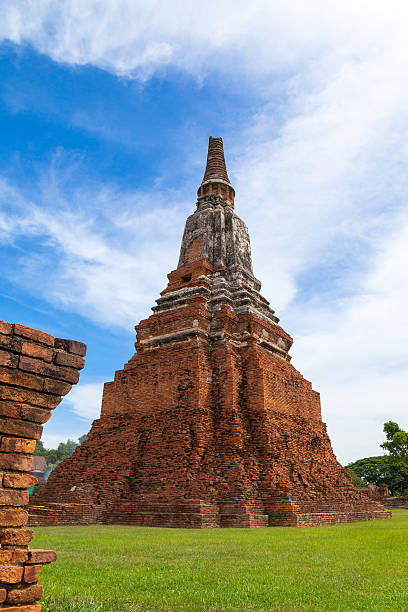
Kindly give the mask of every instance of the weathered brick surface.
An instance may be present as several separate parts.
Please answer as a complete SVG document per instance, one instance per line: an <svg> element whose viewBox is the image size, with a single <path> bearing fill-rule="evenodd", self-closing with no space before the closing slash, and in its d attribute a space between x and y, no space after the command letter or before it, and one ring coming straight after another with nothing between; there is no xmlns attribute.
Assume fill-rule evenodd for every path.
<svg viewBox="0 0 408 612"><path fill-rule="evenodd" d="M12 329L12 324L2 321L0 321L0 333L3 334L7 335L11 335L12 333L13 327Z"/></svg>
<svg viewBox="0 0 408 612"><path fill-rule="evenodd" d="M62 380L74 384L78 382L79 376L77 370L72 369L49 364L39 359L35 359L30 357L22 356L19 361L19 367L24 370L45 376Z"/></svg>
<svg viewBox="0 0 408 612"><path fill-rule="evenodd" d="M36 583L38 580L40 572L42 568L42 565L26 565L24 568L23 578L23 582L29 584Z"/></svg>
<svg viewBox="0 0 408 612"><path fill-rule="evenodd" d="M50 418L52 414L50 410L45 409L23 404L22 405L16 404L21 407L19 409L20 416L22 419L31 421L31 422L43 424L47 422ZM47 388L43 390L47 393Z"/></svg>
<svg viewBox="0 0 408 612"><path fill-rule="evenodd" d="M53 409L61 402L61 398L54 395L36 392L31 390L18 388L4 385L5 386L0 386L0 399L21 403L25 403L44 408Z"/></svg>
<svg viewBox="0 0 408 612"><path fill-rule="evenodd" d="M46 333L20 325L0 322L0 537L0 609L10 612L40 612L41 606L35 603L42 597L42 586L36 584L42 565L56 560L54 551L28 550L28 545L33 536L32 530L23 530L28 518L27 507L29 497L27 489L38 481L28 473L31 469L36 442L41 436L43 423L47 422L51 415L51 410L59 404L62 396L69 392L73 383L78 381L78 370L84 366L85 345L73 341L56 339Z"/></svg>
<svg viewBox="0 0 408 612"><path fill-rule="evenodd" d="M85 360L81 356L62 352L57 352L55 359L55 363L59 365L67 366L72 367L79 369L79 370L83 368L85 364Z"/></svg>
<svg viewBox="0 0 408 612"><path fill-rule="evenodd" d="M0 549L0 565L14 565L21 564L27 561L28 555L27 551L23 549Z"/></svg>
<svg viewBox="0 0 408 612"><path fill-rule="evenodd" d="M3 546L27 546L31 540L34 536L32 530L28 529L24 530L18 529L8 528L1 530L0 539L0 544Z"/></svg>
<svg viewBox="0 0 408 612"><path fill-rule="evenodd" d="M14 604L20 604L33 603L37 601L42 598L43 592L43 587L40 585L30 585L32 586L25 587L18 589L12 589L8 592L7 599L7 603Z"/></svg>
<svg viewBox="0 0 408 612"><path fill-rule="evenodd" d="M37 478L29 474L15 473L6 473L3 477L2 485L6 488L27 489L37 484Z"/></svg>
<svg viewBox="0 0 408 612"><path fill-rule="evenodd" d="M61 349L67 353L78 355L84 357L86 354L86 345L80 342L72 340L60 339L55 339L55 347Z"/></svg>
<svg viewBox="0 0 408 612"><path fill-rule="evenodd" d="M17 452L29 454L34 453L36 445L36 440L32 440L21 438L2 437L0 444L0 451L9 452Z"/></svg>
<svg viewBox="0 0 408 612"><path fill-rule="evenodd" d="M36 549L32 549L28 551L28 564L41 564L50 563L56 560L56 555L55 551L50 550Z"/></svg>
<svg viewBox="0 0 408 612"><path fill-rule="evenodd" d="M11 434L22 437L29 438L36 440L40 439L42 432L42 427L36 424L25 421L18 420L16 419L0 418L0 434Z"/></svg>
<svg viewBox="0 0 408 612"><path fill-rule="evenodd" d="M0 453L0 469L5 470L19 470L23 472L27 472L32 469L33 461L32 457L22 455L18 454L13 454L9 453L5 454Z"/></svg>
<svg viewBox="0 0 408 612"><path fill-rule="evenodd" d="M10 526L15 527L19 527L23 526L27 523L28 517L28 513L25 511L13 508L8 508L6 509L0 509L0 526L3 527Z"/></svg>
<svg viewBox="0 0 408 612"><path fill-rule="evenodd" d="M37 343L53 347L55 343L55 339L50 335L44 332L27 327L23 325L18 324L14 324L14 332L15 336L20 336L23 338L27 338Z"/></svg>
<svg viewBox="0 0 408 612"><path fill-rule="evenodd" d="M13 584L20 583L23 575L24 568L21 566L4 565L0 565L0 582L3 584Z"/></svg>
<svg viewBox="0 0 408 612"><path fill-rule="evenodd" d="M12 557L11 559L12 563L17 564L25 563L27 561L28 555L27 550L19 549L14 549L16 550L12 550Z"/></svg>
<svg viewBox="0 0 408 612"><path fill-rule="evenodd" d="M9 352L5 351L0 351L0 366L6 366L10 368L16 368L18 364L18 356Z"/></svg>
<svg viewBox="0 0 408 612"><path fill-rule="evenodd" d="M41 359L47 362L51 362L53 355L52 349L37 344L31 343L23 343L21 351L23 355L27 355L27 356Z"/></svg>
<svg viewBox="0 0 408 612"><path fill-rule="evenodd" d="M11 490L0 489L0 506L23 506L27 505L29 496L28 491L23 491L11 489Z"/></svg>
<svg viewBox="0 0 408 612"><path fill-rule="evenodd" d="M267 300L260 295L261 284L253 275L249 239L245 224L233 211L234 192L228 178L220 139L211 139L206 172L198 193L197 211L186 221L178 268L168 275L169 283L153 308L154 314L137 325L136 353L105 387L100 419L96 420L84 443L52 472L47 484L35 491L30 512L30 524L59 524L116 523L178 527L213 527L279 525L302 526L389 517L383 506L357 490L334 456L321 415L319 395L290 363L291 337L281 328Z"/></svg>

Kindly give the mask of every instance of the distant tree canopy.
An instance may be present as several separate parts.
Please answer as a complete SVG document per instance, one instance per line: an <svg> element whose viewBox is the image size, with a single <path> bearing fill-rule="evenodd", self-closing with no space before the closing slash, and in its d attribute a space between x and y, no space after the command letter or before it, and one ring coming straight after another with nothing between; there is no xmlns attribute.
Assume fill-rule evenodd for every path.
<svg viewBox="0 0 408 612"><path fill-rule="evenodd" d="M401 495L405 489L408 489L408 433L400 428L396 422L390 421L384 423L384 431L386 435L386 441L380 446L389 453L388 455L371 457L361 459L347 465L346 468L352 477L354 475L361 479L366 485L372 483L378 485L387 484L390 490L393 495Z"/></svg>
<svg viewBox="0 0 408 612"><path fill-rule="evenodd" d="M46 449L43 444L41 440L37 441L36 447L34 455L40 456L44 456L46 460L48 468L54 468L62 461L68 457L70 457L74 451L76 447L84 441L87 435L85 434L79 438L77 442L69 439L65 442L60 442L56 449Z"/></svg>
<svg viewBox="0 0 408 612"><path fill-rule="evenodd" d="M391 476L388 456L375 456L360 459L347 465L346 468L349 472L352 472L364 482L366 486L371 483L378 485L387 484L390 486L389 479Z"/></svg>

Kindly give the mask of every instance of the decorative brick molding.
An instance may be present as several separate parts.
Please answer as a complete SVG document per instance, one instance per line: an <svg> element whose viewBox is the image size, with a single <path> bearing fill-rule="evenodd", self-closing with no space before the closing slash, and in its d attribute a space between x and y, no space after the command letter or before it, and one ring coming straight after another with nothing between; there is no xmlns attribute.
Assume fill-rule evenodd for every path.
<svg viewBox="0 0 408 612"><path fill-rule="evenodd" d="M80 342L55 338L49 334L20 325L0 321L0 531L0 609L12 612L39 612L42 605L35 603L42 598L43 587L37 583L42 566L55 560L55 551L29 549L28 545L33 536L33 531L24 528L28 519L27 507L29 499L28 489L37 483L36 478L29 474L33 463L32 455L35 450L36 443L41 437L44 423L51 417L52 411L78 380L78 370L83 369L86 346Z"/></svg>

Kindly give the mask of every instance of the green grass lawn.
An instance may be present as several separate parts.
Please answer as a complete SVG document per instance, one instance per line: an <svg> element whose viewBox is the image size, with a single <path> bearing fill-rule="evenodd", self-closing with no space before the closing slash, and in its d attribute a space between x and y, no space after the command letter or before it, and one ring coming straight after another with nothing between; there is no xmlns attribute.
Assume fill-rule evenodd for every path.
<svg viewBox="0 0 408 612"><path fill-rule="evenodd" d="M112 526L52 527L36 528L32 548L57 549L58 561L43 569L41 576L45 589L43 612L125 612L135 610L222 611L226 610L287 611L408 611L408 510L394 511L392 520L364 522L324 527L298 529L287 527L248 529L189 530Z"/></svg>

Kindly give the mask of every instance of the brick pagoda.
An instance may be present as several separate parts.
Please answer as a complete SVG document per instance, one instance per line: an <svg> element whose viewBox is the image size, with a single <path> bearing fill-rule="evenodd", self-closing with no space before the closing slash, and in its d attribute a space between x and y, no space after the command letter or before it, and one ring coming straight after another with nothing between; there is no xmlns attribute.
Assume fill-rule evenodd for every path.
<svg viewBox="0 0 408 612"><path fill-rule="evenodd" d="M221 138L210 138L205 174L198 191L197 210L187 219L177 268L168 275L169 282L154 306L152 315L137 325L136 353L105 387L100 418L94 422L85 442L51 474L47 484L37 490L31 511L31 524L110 523L175 527L251 527L271 525L317 525L389 517L382 505L356 489L334 455L321 416L319 395L290 363L291 337L282 329L268 301L260 294L261 284L253 274L248 228L234 211L235 192L227 175Z"/></svg>

